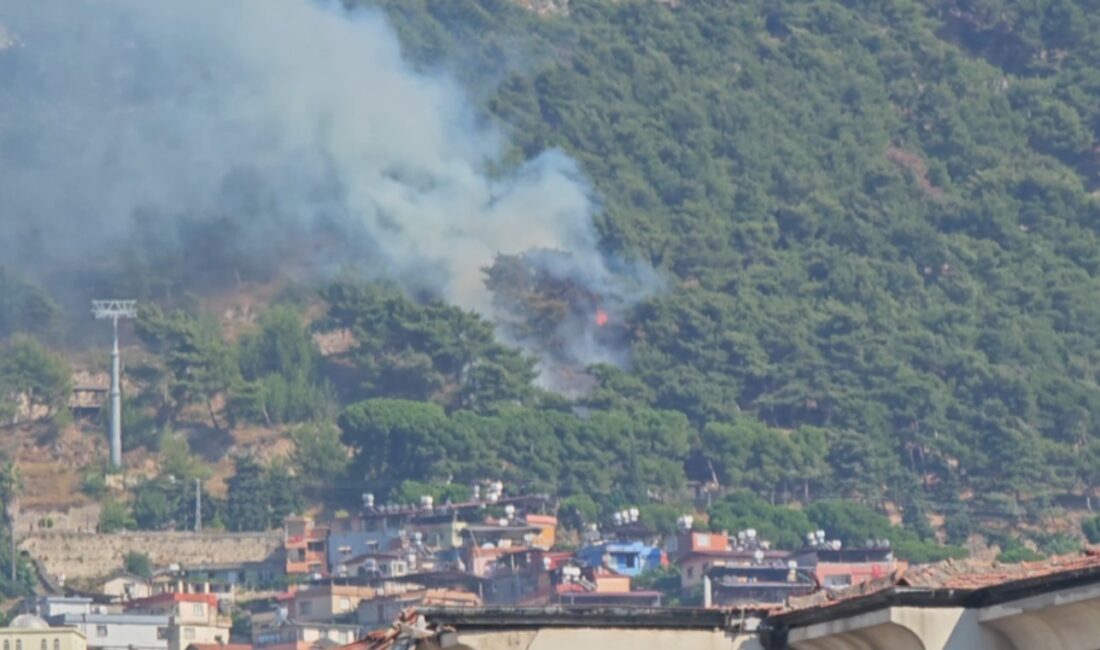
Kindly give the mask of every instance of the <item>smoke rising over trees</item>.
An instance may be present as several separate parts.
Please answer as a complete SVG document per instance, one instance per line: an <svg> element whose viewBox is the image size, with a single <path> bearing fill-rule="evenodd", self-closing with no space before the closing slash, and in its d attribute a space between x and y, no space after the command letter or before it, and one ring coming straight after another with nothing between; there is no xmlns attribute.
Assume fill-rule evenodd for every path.
<svg viewBox="0 0 1100 650"><path fill-rule="evenodd" d="M214 0L180 3L110 0L94 3L2 1L0 15L8 38L0 52L0 76L5 88L0 119L0 193L6 201L0 216L0 256L50 286L164 299L187 291L279 274L328 275L345 266L395 281L414 294L434 296L490 316L492 308L481 272L499 254L517 254L537 247L567 252L595 293L615 282L597 246L590 189L573 160L551 147L516 163L503 157L510 152L506 135L475 108L458 85L442 73L418 71L404 61L395 33L378 10L345 11L336 2Z"/></svg>

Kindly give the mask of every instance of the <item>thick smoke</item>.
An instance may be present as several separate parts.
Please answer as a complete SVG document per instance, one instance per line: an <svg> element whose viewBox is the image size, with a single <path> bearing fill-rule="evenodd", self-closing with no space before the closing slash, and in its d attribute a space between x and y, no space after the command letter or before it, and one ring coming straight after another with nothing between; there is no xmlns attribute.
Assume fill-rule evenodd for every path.
<svg viewBox="0 0 1100 650"><path fill-rule="evenodd" d="M227 273L226 262L245 267L299 264L315 272L349 264L490 315L494 310L481 272L499 254L517 254L534 248L568 251L576 267L568 275L582 277L594 294L612 293L613 277L597 248L589 190L571 158L552 150L502 174L506 137L479 115L458 87L445 76L420 73L403 61L395 34L380 14L369 10L349 14L335 6L304 0L187 0L183 3L142 0L0 0L0 256L39 277L68 277L98 266L106 256L141 260L145 269L178 268L192 274ZM612 358L603 352L577 351L579 362Z"/></svg>

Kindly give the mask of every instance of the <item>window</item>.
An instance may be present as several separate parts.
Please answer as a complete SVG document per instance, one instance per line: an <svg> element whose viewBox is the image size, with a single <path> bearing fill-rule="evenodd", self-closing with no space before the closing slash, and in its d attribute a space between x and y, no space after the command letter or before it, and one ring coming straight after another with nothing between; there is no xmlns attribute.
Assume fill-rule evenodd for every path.
<svg viewBox="0 0 1100 650"><path fill-rule="evenodd" d="M168 627L157 627L157 640L168 640Z"/></svg>
<svg viewBox="0 0 1100 650"><path fill-rule="evenodd" d="M40 643L40 649L43 650L48 650L48 640L44 638L43 638Z"/></svg>
<svg viewBox="0 0 1100 650"><path fill-rule="evenodd" d="M10 645L10 641L6 639L3 642L3 650L11 650Z"/></svg>
<svg viewBox="0 0 1100 650"><path fill-rule="evenodd" d="M311 601L303 601L298 603L298 616L306 616L310 614L311 610Z"/></svg>
<svg viewBox="0 0 1100 650"><path fill-rule="evenodd" d="M184 627L183 630L183 638L187 640L193 640L195 637L195 629L191 627Z"/></svg>
<svg viewBox="0 0 1100 650"><path fill-rule="evenodd" d="M205 615L205 611L204 604L200 603L193 603L193 615L196 616L201 617Z"/></svg>
<svg viewBox="0 0 1100 650"><path fill-rule="evenodd" d="M53 642L53 650L60 650L61 645L60 640L60 639L55 638Z"/></svg>
<svg viewBox="0 0 1100 650"><path fill-rule="evenodd" d="M18 639L17 639L15 643L15 650L23 650L22 645L22 640Z"/></svg>
<svg viewBox="0 0 1100 650"><path fill-rule="evenodd" d="M340 612L346 612L351 610L351 603L349 598L344 597L340 599L339 608L340 606Z"/></svg>
<svg viewBox="0 0 1100 650"><path fill-rule="evenodd" d="M108 630L107 626L103 625L97 625L96 630L96 636L99 638L104 638L108 636ZM17 650L21 650L21 649L17 647Z"/></svg>
<svg viewBox="0 0 1100 650"><path fill-rule="evenodd" d="M688 567L687 570L686 574L688 579L693 579L694 577L694 567Z"/></svg>

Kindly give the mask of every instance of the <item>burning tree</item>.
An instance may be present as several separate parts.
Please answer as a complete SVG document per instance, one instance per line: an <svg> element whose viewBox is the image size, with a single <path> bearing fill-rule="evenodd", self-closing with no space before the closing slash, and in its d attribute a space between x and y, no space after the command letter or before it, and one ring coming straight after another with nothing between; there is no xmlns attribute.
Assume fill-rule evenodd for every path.
<svg viewBox="0 0 1100 650"><path fill-rule="evenodd" d="M599 358L622 341L622 329L614 325L612 316L615 299L598 289L606 284L605 278L585 271L569 253L539 249L516 255L498 255L492 266L485 268L486 285L493 295L493 305L503 334L517 343L536 351L555 365L572 368L606 360Z"/></svg>

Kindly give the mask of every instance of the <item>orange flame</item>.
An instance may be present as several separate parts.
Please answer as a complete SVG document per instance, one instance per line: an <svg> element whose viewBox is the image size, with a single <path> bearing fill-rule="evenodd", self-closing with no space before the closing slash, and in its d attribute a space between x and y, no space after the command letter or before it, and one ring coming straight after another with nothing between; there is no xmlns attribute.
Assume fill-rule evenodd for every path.
<svg viewBox="0 0 1100 650"><path fill-rule="evenodd" d="M601 309L597 309L595 316L595 322L597 326L602 327L606 325L609 321L609 317L607 313Z"/></svg>

